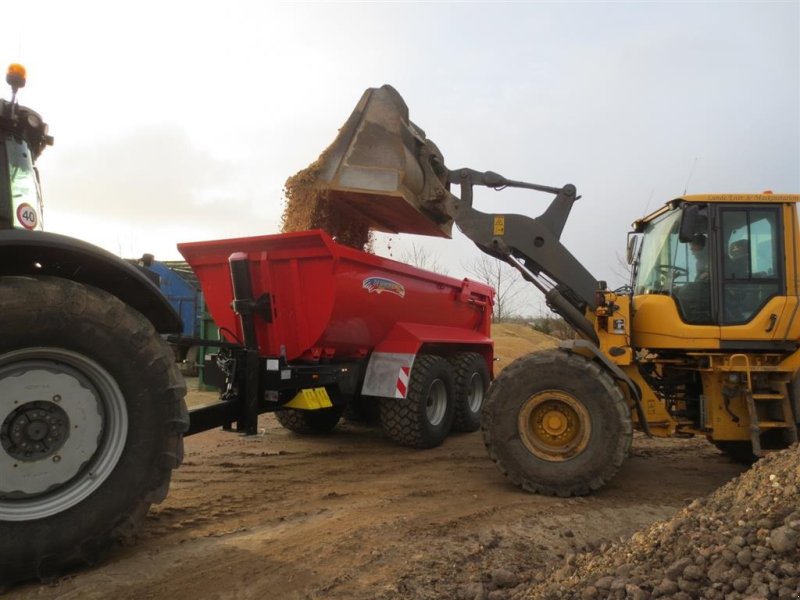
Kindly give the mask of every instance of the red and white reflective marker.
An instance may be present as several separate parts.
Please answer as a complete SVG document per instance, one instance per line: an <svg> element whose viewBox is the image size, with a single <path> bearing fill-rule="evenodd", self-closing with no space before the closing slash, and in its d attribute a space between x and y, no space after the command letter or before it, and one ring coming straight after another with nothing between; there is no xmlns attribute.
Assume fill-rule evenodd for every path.
<svg viewBox="0 0 800 600"><path fill-rule="evenodd" d="M395 398L405 398L406 396L408 382L410 370L410 368L406 367L402 367L399 372L398 378L396 384L396 389Z"/></svg>

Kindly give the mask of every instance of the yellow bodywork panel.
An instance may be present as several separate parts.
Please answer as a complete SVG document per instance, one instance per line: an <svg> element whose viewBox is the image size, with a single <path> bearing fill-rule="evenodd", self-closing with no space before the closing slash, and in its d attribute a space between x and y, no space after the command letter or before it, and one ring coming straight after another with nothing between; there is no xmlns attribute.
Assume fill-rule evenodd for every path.
<svg viewBox="0 0 800 600"><path fill-rule="evenodd" d="M288 403L284 407L291 408L302 410L316 410L333 407L333 405L327 392L324 387L316 388L303 389Z"/></svg>
<svg viewBox="0 0 800 600"><path fill-rule="evenodd" d="M636 364L623 369L626 375L637 384L642 394L641 402L644 414L651 432L655 437L670 437L676 432L677 422L669 415L663 402L655 394L650 386L642 377ZM631 416L635 424L640 428L636 411L631 409ZM628 392L628 403L633 409L633 401ZM627 394L627 388L621 386Z"/></svg>
<svg viewBox="0 0 800 600"><path fill-rule="evenodd" d="M721 328L721 340L778 340L785 339L787 331L791 328L791 321L795 319L795 314L797 306L797 297L789 298L782 296L776 296L771 299L757 312L755 316L746 323L739 325L727 325Z"/></svg>
<svg viewBox="0 0 800 600"><path fill-rule="evenodd" d="M719 349L720 327L716 325L690 325L683 322L678 312L674 299L667 295L649 294L634 297L634 308L632 342L635 348L647 348L656 349L669 348L674 349L697 350Z"/></svg>
<svg viewBox="0 0 800 600"><path fill-rule="evenodd" d="M631 346L631 334L630 297L625 295L618 295L612 292L605 292L605 304L596 308L594 318L595 328L600 344L600 350L614 363L622 366L631 364L633 360L633 350Z"/></svg>

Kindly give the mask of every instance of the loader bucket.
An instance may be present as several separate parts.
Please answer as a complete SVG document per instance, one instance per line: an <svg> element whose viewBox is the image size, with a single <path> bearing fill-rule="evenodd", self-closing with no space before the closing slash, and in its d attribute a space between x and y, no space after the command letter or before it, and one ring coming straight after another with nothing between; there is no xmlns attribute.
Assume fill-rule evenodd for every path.
<svg viewBox="0 0 800 600"><path fill-rule="evenodd" d="M370 88L365 91L355 109L335 139L312 167L316 178L315 185L335 203L344 203L369 222L371 229L393 233L409 233L450 238L452 231L452 206L446 188L446 174L441 155L435 145L426 139L424 132L409 121L407 106L398 92L388 84L378 88Z"/></svg>

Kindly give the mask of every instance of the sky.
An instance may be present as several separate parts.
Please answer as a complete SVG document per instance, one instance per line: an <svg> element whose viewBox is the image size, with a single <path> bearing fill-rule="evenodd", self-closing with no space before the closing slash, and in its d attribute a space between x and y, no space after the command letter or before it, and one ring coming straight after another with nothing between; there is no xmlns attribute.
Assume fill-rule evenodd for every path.
<svg viewBox="0 0 800 600"><path fill-rule="evenodd" d="M45 197L44 229L83 239L129 259L149 252L163 260L179 258L175 243L279 232L285 179L310 164L331 142L366 88L389 83L405 98L412 119L442 151L447 167L495 171L509 178L553 186L575 183L580 194L560 239L594 276L615 286L625 283L624 247L631 222L685 192L800 192L800 2L747 2L307 3L138 1L134 3L30 0L5 7L0 61L24 63L29 75L19 101L41 113L56 141L38 160ZM379 237L376 253L401 259L413 244L429 251L450 275L461 278L480 252L458 232L452 240L407 236ZM480 211L540 215L552 197L537 192L478 190L475 205Z"/></svg>

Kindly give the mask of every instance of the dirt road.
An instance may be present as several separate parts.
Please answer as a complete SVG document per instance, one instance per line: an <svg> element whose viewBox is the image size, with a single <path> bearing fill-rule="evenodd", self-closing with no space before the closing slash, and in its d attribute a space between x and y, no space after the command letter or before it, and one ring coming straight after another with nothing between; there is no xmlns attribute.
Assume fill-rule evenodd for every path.
<svg viewBox="0 0 800 600"><path fill-rule="evenodd" d="M261 417L262 436L247 438L221 431L211 431L186 439L186 462L175 474L169 498L150 513L138 544L117 550L108 562L44 585L28 585L11 590L8 597L76 599L81 598L314 598L357 599L509 597L536 577L545 562L572 550L627 534L653 521L669 517L695 497L707 494L742 470L702 440L655 441L636 436L631 457L609 487L591 497L564 500L526 494L511 486L487 458L480 433L451 436L443 446L426 452L400 448L385 438L379 429L343 424L329 437L301 437L281 429L272 416Z"/></svg>

